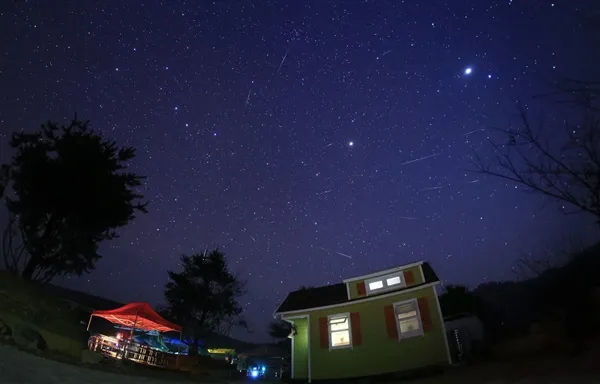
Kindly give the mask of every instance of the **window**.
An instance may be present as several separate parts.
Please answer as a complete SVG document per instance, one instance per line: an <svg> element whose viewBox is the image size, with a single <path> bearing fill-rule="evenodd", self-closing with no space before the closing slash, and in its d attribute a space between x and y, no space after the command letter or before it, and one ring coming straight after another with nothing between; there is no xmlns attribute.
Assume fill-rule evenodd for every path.
<svg viewBox="0 0 600 384"><path fill-rule="evenodd" d="M377 277L366 281L367 290L367 294L377 293L398 287L402 286L402 280L399 274L395 273L390 275Z"/></svg>
<svg viewBox="0 0 600 384"><path fill-rule="evenodd" d="M404 338L423 335L423 330L418 305L416 300L412 300L410 301L398 303L394 305L394 310L396 317L398 332L400 338Z"/></svg>
<svg viewBox="0 0 600 384"><path fill-rule="evenodd" d="M351 347L350 319L348 313L343 315L337 315L329 316L328 320L330 337L329 337L331 349L338 348Z"/></svg>
<svg viewBox="0 0 600 384"><path fill-rule="evenodd" d="M370 282L369 285L369 290L373 291L384 287L383 281L376 281L374 282Z"/></svg>

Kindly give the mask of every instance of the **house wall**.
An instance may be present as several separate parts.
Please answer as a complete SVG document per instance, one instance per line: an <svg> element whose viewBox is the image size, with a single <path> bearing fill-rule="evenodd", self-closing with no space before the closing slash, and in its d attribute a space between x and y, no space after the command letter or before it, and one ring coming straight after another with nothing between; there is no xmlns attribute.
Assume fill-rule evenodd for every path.
<svg viewBox="0 0 600 384"><path fill-rule="evenodd" d="M310 312L311 377L313 380L356 377L375 375L414 369L432 365L447 364L448 359L445 336L437 303L437 297L434 287L427 287L420 290L390 296L343 306ZM419 297L427 297L432 327L422 336L401 340L391 339L388 335L384 313L384 306ZM331 315L358 312L360 316L360 326L362 337L362 344L350 348L330 350L326 348L321 348L320 339L319 318ZM306 358L305 354L300 357L300 345L304 345L302 341L295 345L295 362L299 364ZM298 367L298 373L303 368ZM298 336L302 335L299 329Z"/></svg>
<svg viewBox="0 0 600 384"><path fill-rule="evenodd" d="M414 280L412 284L407 285L407 287L424 283L423 276L421 272L421 267L422 266L418 265L413 267L404 269L402 272L402 275L406 271L412 273ZM364 280L360 280L358 281L354 281L347 283L349 287L350 298L353 299L364 297L359 295L357 287L359 284L364 283ZM403 280L404 282L404 276L402 276Z"/></svg>
<svg viewBox="0 0 600 384"><path fill-rule="evenodd" d="M293 344L293 362L292 366L293 370L293 375L291 376L295 379L308 379L308 318L299 318L292 320L296 328L297 333L294 337Z"/></svg>

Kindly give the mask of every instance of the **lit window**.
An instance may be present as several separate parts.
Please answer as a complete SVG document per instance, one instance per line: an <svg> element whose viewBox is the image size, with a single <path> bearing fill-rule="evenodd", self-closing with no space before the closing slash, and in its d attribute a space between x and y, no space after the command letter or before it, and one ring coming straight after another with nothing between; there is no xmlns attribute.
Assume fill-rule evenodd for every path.
<svg viewBox="0 0 600 384"><path fill-rule="evenodd" d="M403 282L400 275L396 274L388 274L390 275L381 276L365 281L367 288L367 295L375 292L379 293L383 291L390 290L400 287L402 287Z"/></svg>
<svg viewBox="0 0 600 384"><path fill-rule="evenodd" d="M383 288L384 284L383 285L383 281L379 280L381 281L377 281L371 282L369 284L369 290L375 290Z"/></svg>
<svg viewBox="0 0 600 384"><path fill-rule="evenodd" d="M416 300L395 304L395 311L398 329L398 331L400 338L404 338L416 336L423 334L421 322L417 302Z"/></svg>
<svg viewBox="0 0 600 384"><path fill-rule="evenodd" d="M330 346L332 348L348 347L351 346L350 324L349 315L336 315L329 317Z"/></svg>

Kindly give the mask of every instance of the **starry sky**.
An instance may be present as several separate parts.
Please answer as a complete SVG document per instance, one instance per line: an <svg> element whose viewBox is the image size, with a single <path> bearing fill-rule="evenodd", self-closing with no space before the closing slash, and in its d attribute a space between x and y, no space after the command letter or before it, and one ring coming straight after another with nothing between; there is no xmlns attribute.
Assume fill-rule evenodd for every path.
<svg viewBox="0 0 600 384"><path fill-rule="evenodd" d="M600 36L584 19L598 7L595 0L326 1L225 0L209 1L64 1L20 0L0 3L0 163L9 161L8 134L16 130L32 130L48 119L65 122L76 112L102 134L139 150L131 169L148 177L141 190L150 202L149 211L120 232L120 238L100 247L104 257L92 274L59 282L65 285L122 301L141 300L160 304L168 269L177 269L180 255L220 246L233 269L247 284L248 294L242 299L253 333L236 330L233 335L252 341L268 341L266 326L279 301L301 285L319 285L418 260L429 260L445 283L475 284L516 278L511 268L520 254L571 231L584 237L597 231L592 219L562 215L555 203L506 182L470 172L473 154L489 157L492 128L515 124L515 102L544 92L556 77L598 78ZM559 119L556 107L538 100L535 110L550 122Z"/></svg>

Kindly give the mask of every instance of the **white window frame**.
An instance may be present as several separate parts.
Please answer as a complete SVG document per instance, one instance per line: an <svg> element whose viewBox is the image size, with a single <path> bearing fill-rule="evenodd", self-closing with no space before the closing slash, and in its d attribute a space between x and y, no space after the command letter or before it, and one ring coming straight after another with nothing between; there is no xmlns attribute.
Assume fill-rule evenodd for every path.
<svg viewBox="0 0 600 384"><path fill-rule="evenodd" d="M387 292L398 288L402 288L406 286L403 274L403 271L399 271L391 274L383 275L365 280L366 293L369 295L383 292ZM387 280L395 277L399 277L401 283L388 286ZM382 288L372 289L370 288L370 284L378 281L382 282L383 286Z"/></svg>
<svg viewBox="0 0 600 384"><path fill-rule="evenodd" d="M341 313L339 314L329 315L327 319L328 330L329 348L330 351L339 349L352 348L353 344L352 335L352 327L350 313ZM349 345L337 346L333 346L332 343L333 342L331 326L330 321L333 320L339 319L342 318L347 318L348 325L349 341Z"/></svg>
<svg viewBox="0 0 600 384"><path fill-rule="evenodd" d="M422 336L424 335L422 320L418 303L418 299L414 298L416 299L412 299L394 303L393 306L394 314L398 336L399 340L415 337ZM398 319L398 315L396 309L399 306L405 305L407 304L413 304L416 311L416 315L419 325L419 329L411 332L406 333L402 333L400 327L400 320Z"/></svg>

